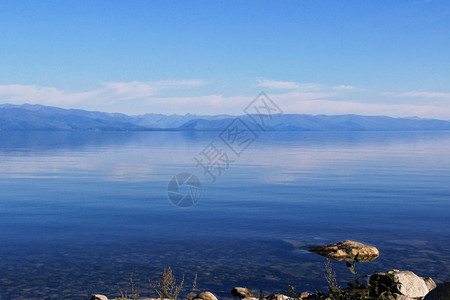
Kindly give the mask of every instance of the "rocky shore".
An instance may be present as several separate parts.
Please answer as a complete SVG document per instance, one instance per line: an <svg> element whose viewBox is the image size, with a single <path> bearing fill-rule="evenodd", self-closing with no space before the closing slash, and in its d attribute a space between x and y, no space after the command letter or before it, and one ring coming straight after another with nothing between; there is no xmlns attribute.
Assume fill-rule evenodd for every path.
<svg viewBox="0 0 450 300"><path fill-rule="evenodd" d="M430 278L426 278L420 277L409 271L393 270L387 273L394 274L394 278L399 284L398 291L393 296L386 298L379 298L382 299L415 300L450 300L450 282L446 282L436 286L435 282ZM319 295L315 293L303 292L294 297L282 294L260 295L256 295L249 289L242 287L236 287L231 290L231 296L244 300L300 300L333 299L326 295ZM191 299L193 300L219 300L212 292L202 292ZM91 296L90 300L109 300L108 296L96 294ZM137 298L143 300L162 300L159 298L145 298ZM129 298L112 298L110 299L118 300L131 299L135 300L135 298L131 297ZM352 299L362 299L356 294L353 295L356 297ZM172 300L174 299L163 298L163 300Z"/></svg>
<svg viewBox="0 0 450 300"><path fill-rule="evenodd" d="M360 277L356 273L354 266L356 263L372 261L379 256L379 252L376 247L367 245L349 240L341 242L312 248L308 250L337 261L347 261L347 266L356 276L356 284L350 282L349 287L341 289L330 282L333 278L326 279L330 285L327 293L318 292L312 293L306 291L298 293L294 290L287 291L287 295L278 293L263 296L262 292L256 293L249 289L244 287L236 287L231 290L230 294L237 299L248 300L306 300L321 299L325 300L368 299L388 299L411 300L450 300L450 281L437 285L432 278L426 277L421 277L410 271L402 271L395 269L382 273L375 273L368 277L367 285L360 282ZM182 298L172 297L148 298L135 296L128 296L123 296L110 299L123 300L129 299L138 300L176 300ZM219 300L212 292L204 291L194 296L190 295L189 300ZM91 296L90 300L108 300L109 298L104 295L96 294Z"/></svg>

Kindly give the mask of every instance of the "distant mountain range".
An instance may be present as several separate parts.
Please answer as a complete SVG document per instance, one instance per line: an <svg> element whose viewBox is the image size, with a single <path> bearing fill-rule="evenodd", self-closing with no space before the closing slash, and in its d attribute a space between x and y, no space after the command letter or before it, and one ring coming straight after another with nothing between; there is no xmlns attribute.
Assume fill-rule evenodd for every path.
<svg viewBox="0 0 450 300"><path fill-rule="evenodd" d="M0 108L0 131L60 130L99 131L129 131L164 130L223 130L237 117L230 115L218 115L214 116L189 114L181 115L148 114L133 116L117 113L111 113L88 111L77 109L65 109L54 107L26 104L22 105L2 104ZM265 118L264 130L287 131L390 131L450 130L450 121L431 119L423 119L415 117L409 118L395 118L383 116L333 115L282 114L273 116L271 120ZM249 116L243 115L241 119L251 130L262 130ZM258 116L252 116L258 120Z"/></svg>

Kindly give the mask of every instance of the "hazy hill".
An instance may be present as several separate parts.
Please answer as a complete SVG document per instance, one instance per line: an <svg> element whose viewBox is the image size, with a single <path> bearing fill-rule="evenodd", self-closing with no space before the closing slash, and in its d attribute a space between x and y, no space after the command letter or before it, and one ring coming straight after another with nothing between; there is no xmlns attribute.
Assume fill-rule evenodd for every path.
<svg viewBox="0 0 450 300"><path fill-rule="evenodd" d="M145 128L129 122L131 118L122 114L113 114L98 112L93 112L75 109L64 109L39 105L24 104L19 106L15 105L6 104L0 106L0 129L3 130L97 130L112 131L117 130L121 131L126 130L143 130Z"/></svg>
<svg viewBox="0 0 450 300"><path fill-rule="evenodd" d="M431 119L409 118L396 118L381 116L340 115L307 115L285 114L280 116L275 116L271 119L265 118L264 129L268 130L289 131L329 131L333 130L338 131L389 131L434 130L450 130L450 122L441 120ZM224 128L233 121L233 118L225 118L218 120L207 120L198 118L190 121L182 125L181 128L195 130L219 130ZM241 119L253 130L260 130L248 116L242 116Z"/></svg>
<svg viewBox="0 0 450 300"><path fill-rule="evenodd" d="M70 130L127 131L152 130L222 130L234 120L236 116L226 115L209 116L188 114L180 115L148 114L133 116L117 113L110 113L72 109L65 109L54 107L26 104L20 105L2 104L0 108L0 130L19 130L23 131L34 130ZM337 115L316 115L284 114L275 116L271 120L265 118L264 129L269 130L296 131L327 131L331 130L342 131L367 131L386 130L390 131L433 130L450 130L450 121L432 119L410 118L395 118L383 116ZM239 117L253 130L261 130L248 115ZM259 116L254 116L257 120Z"/></svg>

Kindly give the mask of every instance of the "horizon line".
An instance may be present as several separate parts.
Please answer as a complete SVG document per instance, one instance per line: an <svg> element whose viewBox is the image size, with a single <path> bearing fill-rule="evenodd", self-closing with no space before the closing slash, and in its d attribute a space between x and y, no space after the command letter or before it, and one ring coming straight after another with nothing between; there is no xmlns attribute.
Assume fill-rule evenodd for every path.
<svg viewBox="0 0 450 300"><path fill-rule="evenodd" d="M148 112L141 114L129 114L121 112L110 112L98 110L91 110L80 108L65 108L57 106L39 104L37 103L26 103L20 104L4 103L0 103L0 108L7 106L14 107L18 107L31 106L40 107L55 108L63 110L77 110L81 111L101 113L110 114L119 114L131 117L142 116L151 114L167 116L185 116L189 115L196 116L209 116L207 117L224 116L237 117L244 116L249 114L198 114L187 112L189 113L181 114L175 113L171 114L167 114L158 112ZM450 119L428 118L416 116L409 116L401 117L397 116L381 115L370 115L350 113L338 114L326 114L296 113L281 113L280 115L296 115L319 116L350 116L373 117L386 117L396 119L412 119L431 120L435 120L446 121L450 122ZM250 114L252 115L266 115L264 114Z"/></svg>

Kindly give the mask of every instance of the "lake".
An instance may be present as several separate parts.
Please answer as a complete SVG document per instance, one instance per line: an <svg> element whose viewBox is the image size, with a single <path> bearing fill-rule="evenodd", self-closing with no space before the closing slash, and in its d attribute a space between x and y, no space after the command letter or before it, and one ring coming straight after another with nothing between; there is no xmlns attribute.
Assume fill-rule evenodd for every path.
<svg viewBox="0 0 450 300"><path fill-rule="evenodd" d="M257 132L255 137L239 155L226 145L217 132L0 132L0 299L86 299L93 292L114 296L119 289L130 290L129 281L131 274L142 295L149 295L147 278L157 279L163 268L170 266L180 279L184 273L186 285L191 285L194 275L198 275L197 289L211 291L222 298L231 298L230 291L234 286L245 286L265 293L284 292L288 281L300 291L326 290L324 258L306 250L310 247L349 239L377 246L381 256L372 262L359 264L358 271L362 274L393 269L410 270L421 276L430 276L438 283L450 279L450 132ZM201 183L201 196L193 207L176 207L168 197L168 185L173 176L182 173L194 174ZM219 151L223 168L210 169L216 180L195 161L213 154L213 150ZM341 286L353 279L344 262L332 262Z"/></svg>

